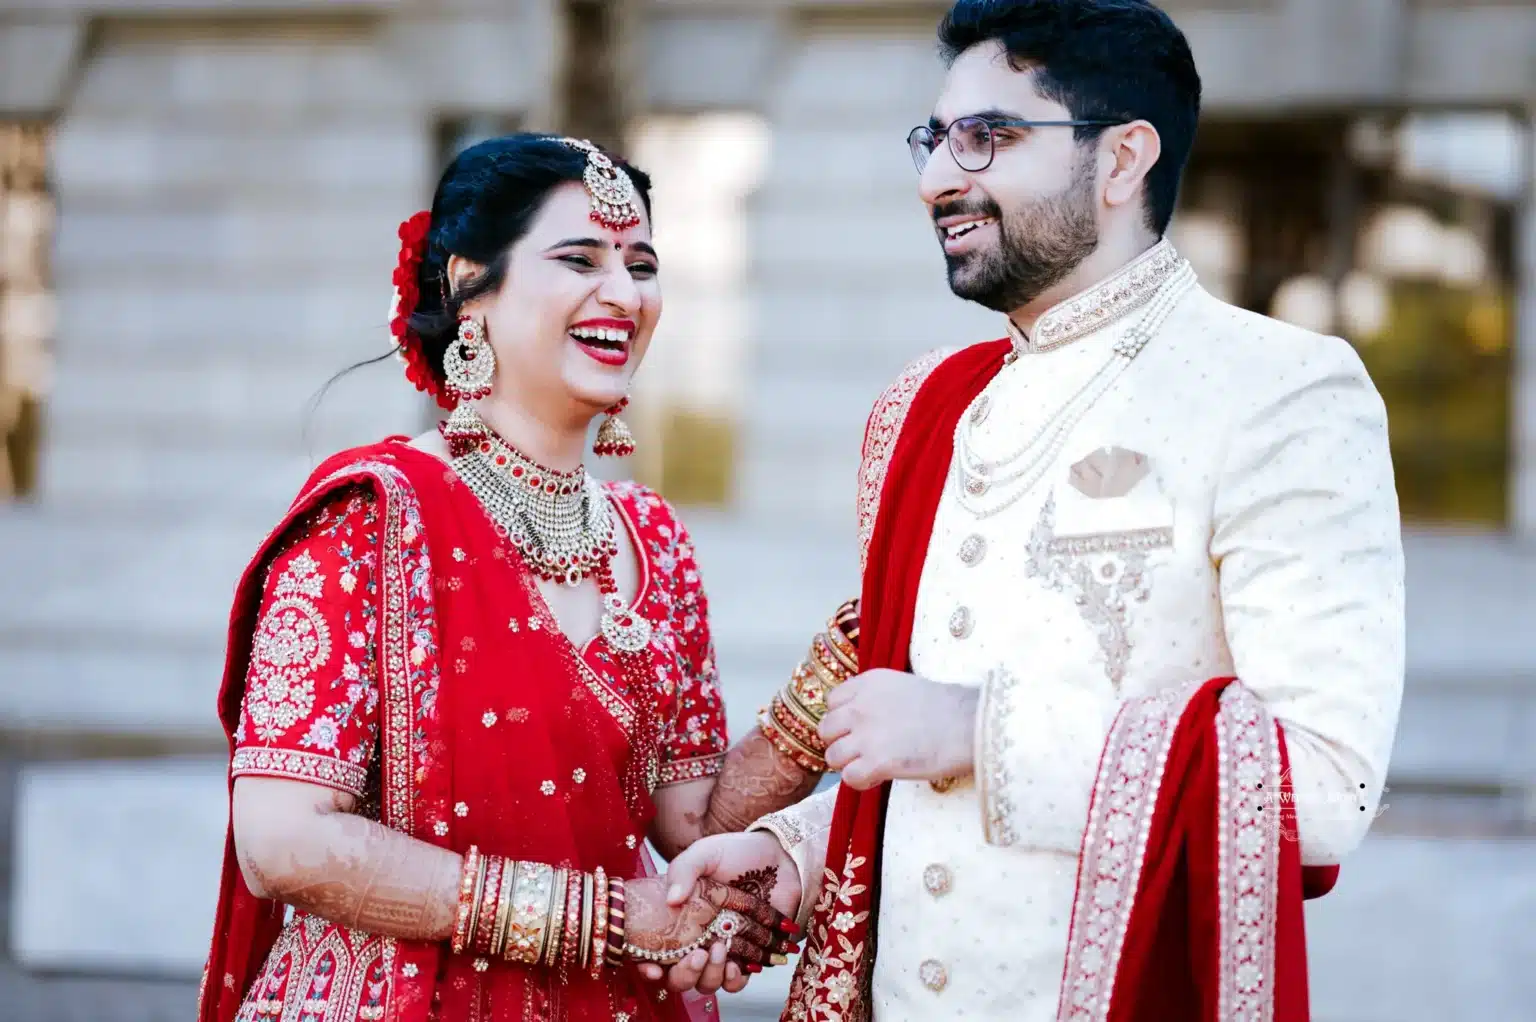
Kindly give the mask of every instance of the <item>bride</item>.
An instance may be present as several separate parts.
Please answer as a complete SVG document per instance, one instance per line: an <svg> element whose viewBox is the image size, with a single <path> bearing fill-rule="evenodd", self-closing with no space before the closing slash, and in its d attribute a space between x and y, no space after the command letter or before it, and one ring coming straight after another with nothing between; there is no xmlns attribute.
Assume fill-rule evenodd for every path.
<svg viewBox="0 0 1536 1022"><path fill-rule="evenodd" d="M319 467L248 566L235 597L220 711L232 747L232 815L215 930L199 1012L199 1022L343 1020L684 1019L690 1007L647 979L678 960L730 962L728 990L791 948L793 928L748 884L700 883L674 906L644 858L646 838L670 856L727 817L743 823L804 795L808 773L774 787L771 745L746 743L730 769L753 785L717 785L727 746L705 601L688 533L662 498L637 484L599 484L584 468L585 434L600 414L597 454L626 454L630 438L617 415L661 313L658 256L650 241L649 179L584 141L519 134L468 148L443 173L431 209L404 222L393 330L410 379L452 412L440 431L337 453Z"/></svg>

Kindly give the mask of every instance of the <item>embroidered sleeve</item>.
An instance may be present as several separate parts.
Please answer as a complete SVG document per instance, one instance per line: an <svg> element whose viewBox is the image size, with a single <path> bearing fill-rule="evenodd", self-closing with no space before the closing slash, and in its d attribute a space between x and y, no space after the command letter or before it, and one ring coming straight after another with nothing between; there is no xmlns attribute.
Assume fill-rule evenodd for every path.
<svg viewBox="0 0 1536 1022"><path fill-rule="evenodd" d="M1404 565L1384 406L1353 349L1339 339L1284 336L1284 362L1255 371L1263 386L1231 434L1214 506L1211 554L1218 567L1223 618L1237 676L1285 730L1303 863L1335 864L1362 840L1379 802L1401 701L1405 654Z"/></svg>
<svg viewBox="0 0 1536 1022"><path fill-rule="evenodd" d="M675 516L670 523L658 524L673 554L658 559L660 569L672 571L675 597L671 625L677 647L680 669L675 692L675 713L662 742L660 785L715 777L721 769L728 744L725 711L718 680L718 672L708 616L708 601L701 580L690 535Z"/></svg>
<svg viewBox="0 0 1536 1022"><path fill-rule="evenodd" d="M1119 704L1116 699L1060 682L1047 676L1032 677L1025 681L1000 668L989 673L983 685L977 713L975 778L979 796L983 836L987 843L1000 846L1022 845L1074 853L1079 851L1102 751Z"/></svg>
<svg viewBox="0 0 1536 1022"><path fill-rule="evenodd" d="M857 506L858 536L861 571L866 561L868 548L872 537L889 461L907 413L916 394L936 366L957 349L947 348L930 352L911 362L892 385L884 391L873 407L866 424L858 476Z"/></svg>
<svg viewBox="0 0 1536 1022"><path fill-rule="evenodd" d="M827 851L828 835L836 803L837 787L833 786L814 794L794 805L764 817L751 825L747 831L765 831L774 835L796 865L801 881L801 902L796 917L797 924L804 928L807 924L821 889Z"/></svg>
<svg viewBox="0 0 1536 1022"><path fill-rule="evenodd" d="M254 633L232 768L233 776L270 776L309 781L362 796L376 743L378 717L376 587L375 569L379 537L377 505L365 490L343 491L295 525L290 539L270 562Z"/></svg>

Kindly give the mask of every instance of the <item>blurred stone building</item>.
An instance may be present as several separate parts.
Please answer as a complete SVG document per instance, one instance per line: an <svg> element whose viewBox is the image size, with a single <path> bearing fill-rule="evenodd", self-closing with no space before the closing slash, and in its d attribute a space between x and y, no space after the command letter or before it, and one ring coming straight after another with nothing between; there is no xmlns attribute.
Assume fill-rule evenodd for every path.
<svg viewBox="0 0 1536 1022"><path fill-rule="evenodd" d="M636 394L643 453L633 470L689 505L713 588L717 630L738 732L819 619L855 587L851 489L868 404L907 359L931 347L998 336L996 317L953 300L917 200L904 134L927 116L941 75L932 35L942 4L878 0L9 0L0 9L0 632L0 731L15 756L216 752L212 710L230 589L244 560L318 458L341 446L422 427L430 414L388 362L350 374L313 400L336 371L383 352L395 224L427 202L440 164L466 141L519 128L565 131L624 146L656 177L657 239L666 260L667 313ZM1249 306L1351 338L1388 399L1410 542L1413 673L1394 779L1518 800L1536 780L1532 577L1523 544L1536 538L1536 150L1536 6L1526 0L1172 0L1164 4L1191 38L1206 85L1206 113L1174 234L1211 289ZM35 962L184 968L205 939L199 890L161 948L14 908L12 947ZM18 852L39 899L112 899L110 882L64 894L85 867L67 857ZM17 812L46 830L49 810L95 782L40 774ZM116 803L124 829L160 781L152 770ZM221 828L221 789L195 786L193 798Z"/></svg>

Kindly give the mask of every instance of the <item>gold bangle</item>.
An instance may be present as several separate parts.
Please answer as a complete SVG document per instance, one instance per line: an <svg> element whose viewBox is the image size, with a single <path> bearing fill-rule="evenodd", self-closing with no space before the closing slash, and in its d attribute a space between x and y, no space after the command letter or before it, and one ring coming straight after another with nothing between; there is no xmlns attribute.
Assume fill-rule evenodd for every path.
<svg viewBox="0 0 1536 1022"><path fill-rule="evenodd" d="M544 940L539 960L543 964L551 968L557 965L563 928L563 910L569 870L560 869L555 872L555 880L551 887L550 898L545 910Z"/></svg>
<svg viewBox="0 0 1536 1022"><path fill-rule="evenodd" d="M584 874L580 926L580 941L577 967L584 970L588 967L590 958L592 933L592 922L595 910L594 897L594 879L592 874Z"/></svg>
<svg viewBox="0 0 1536 1022"><path fill-rule="evenodd" d="M489 952L492 957L506 958L507 940L516 875L517 862L506 861L503 866L501 884L496 909L496 915L493 929L492 944Z"/></svg>
<svg viewBox="0 0 1536 1022"><path fill-rule="evenodd" d="M518 862L516 866L516 884L513 895L512 915L507 944L504 955L507 960L526 965L537 965L542 955L549 897L554 878L554 869L546 864Z"/></svg>

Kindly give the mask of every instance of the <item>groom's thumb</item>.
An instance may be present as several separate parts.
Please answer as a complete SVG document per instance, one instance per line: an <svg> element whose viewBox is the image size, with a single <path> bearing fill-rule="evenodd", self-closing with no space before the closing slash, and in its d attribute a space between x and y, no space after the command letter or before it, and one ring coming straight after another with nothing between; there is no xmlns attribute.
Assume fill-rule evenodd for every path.
<svg viewBox="0 0 1536 1022"><path fill-rule="evenodd" d="M673 860L669 867L667 900L670 905L679 906L686 900L700 878L713 872L719 867L719 853L714 850L715 842L704 840L696 843Z"/></svg>

